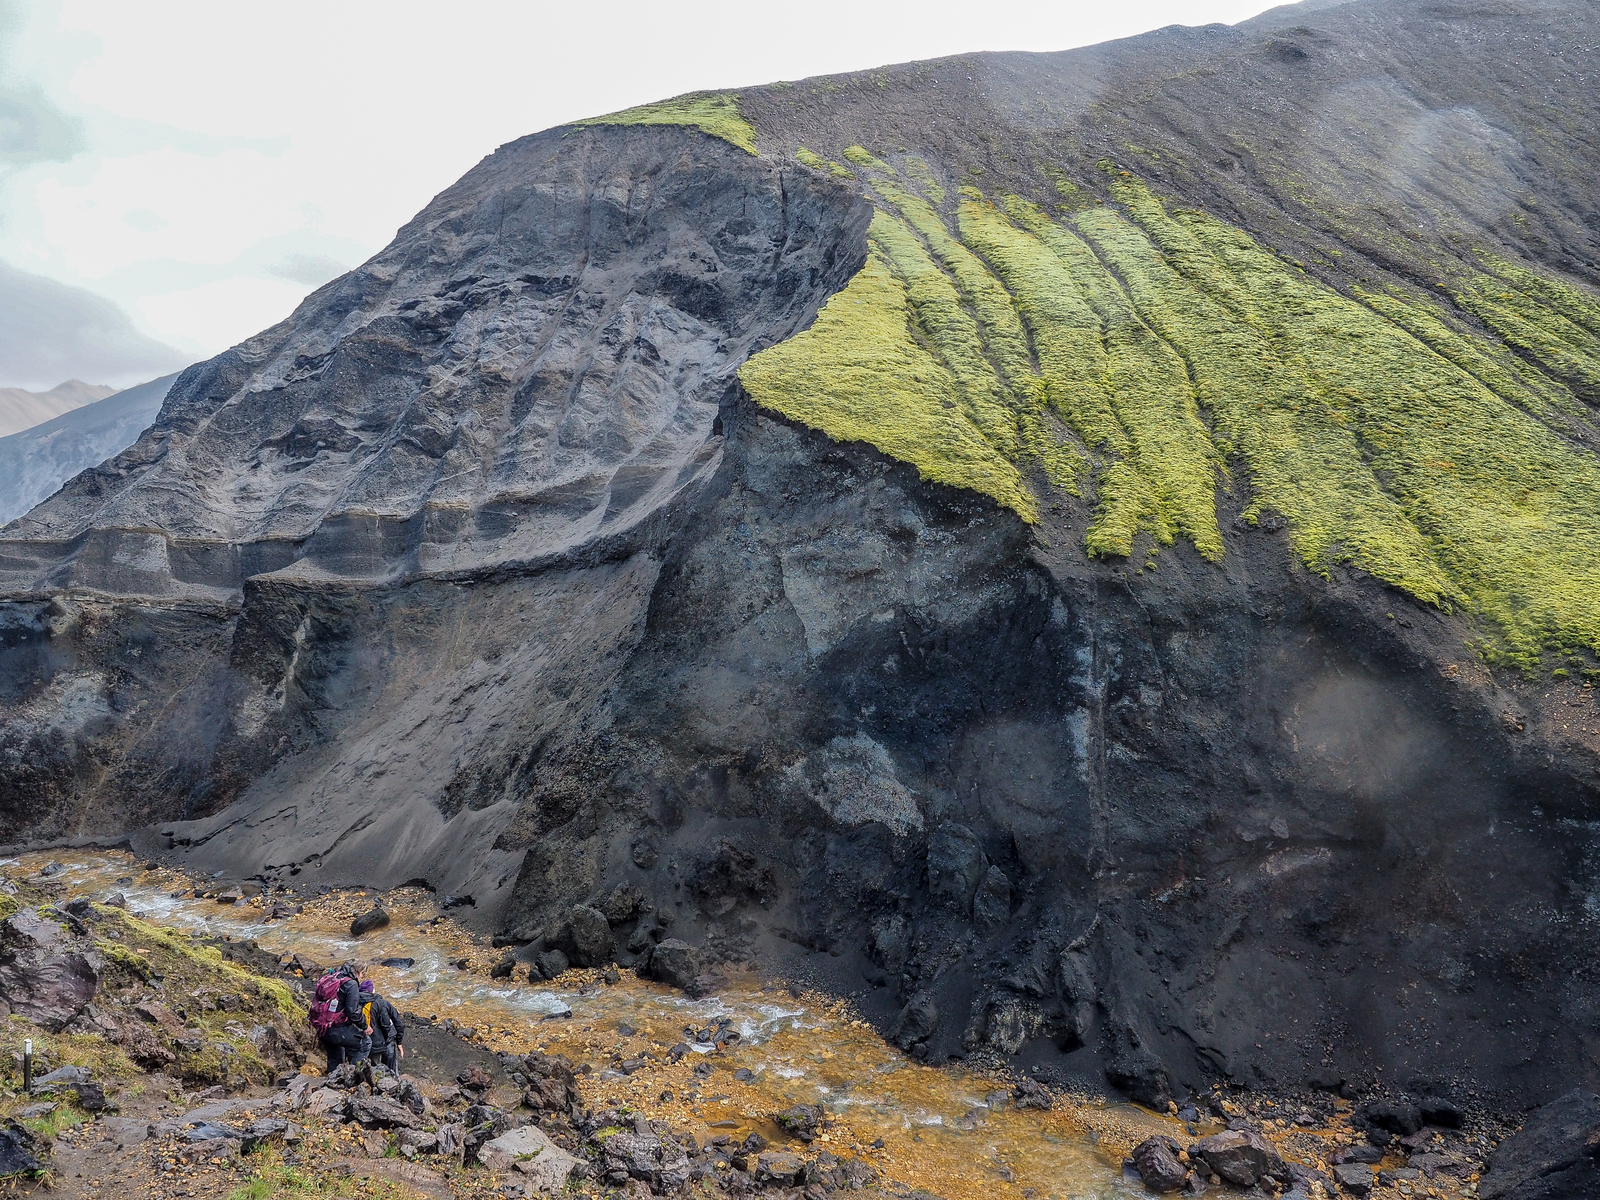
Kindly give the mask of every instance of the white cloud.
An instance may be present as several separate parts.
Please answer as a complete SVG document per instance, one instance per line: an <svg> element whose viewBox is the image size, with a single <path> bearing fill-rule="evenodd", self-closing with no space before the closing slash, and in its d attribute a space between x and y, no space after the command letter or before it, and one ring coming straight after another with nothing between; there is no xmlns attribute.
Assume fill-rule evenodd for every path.
<svg viewBox="0 0 1600 1200"><path fill-rule="evenodd" d="M0 385L45 390L70 378L122 387L186 365L189 359L169 346L162 345L138 332L126 314L104 297L0 264Z"/></svg>
<svg viewBox="0 0 1600 1200"><path fill-rule="evenodd" d="M184 290L147 295L139 299L136 311L150 327L183 331L183 342L197 346L207 355L213 355L286 318L310 290L304 286L278 280L233 276Z"/></svg>

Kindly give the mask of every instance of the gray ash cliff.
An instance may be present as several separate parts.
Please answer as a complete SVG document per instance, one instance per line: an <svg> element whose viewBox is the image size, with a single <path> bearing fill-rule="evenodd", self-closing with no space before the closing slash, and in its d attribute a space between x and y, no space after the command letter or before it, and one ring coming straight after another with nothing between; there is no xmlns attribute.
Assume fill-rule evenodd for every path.
<svg viewBox="0 0 1600 1200"><path fill-rule="evenodd" d="M1089 504L1054 503L1031 526L981 495L938 486L867 446L836 443L753 405L734 375L752 353L804 329L865 262L871 207L853 186L681 127L557 129L507 146L431 204L376 260L316 293L285 323L180 377L150 432L0 534L0 815L14 840L131 835L136 848L203 870L393 885L417 877L476 900L478 920L515 938L558 944L570 909L630 884L649 902L618 925L625 960L664 934L853 993L890 1036L930 1061L979 1052L1158 1102L1220 1078L1250 1088L1383 1084L1519 1106L1594 1082L1597 765L1592 690L1488 671L1469 651L1476 627L1352 570L1304 571L1283 528L1241 519L1247 497L1219 490L1220 563L1178 542L1151 573L1081 553ZM1176 31L1062 56L987 56L905 68L803 105L770 88L741 99L765 146L823 142L834 125L1025 180L1008 149L1045 139L1091 161L1131 128L1162 148L1164 183L1296 249L1331 237L1292 214L1229 120L1292 68L1369 80L1350 47L1416 38L1475 63L1461 20L1407 6L1335 8L1319 28ZM1591 150L1565 144L1562 163L1528 173L1547 214L1518 252L1595 283ZM1427 255L1366 223L1327 269L1423 276ZM1451 112L1436 62L1385 83L1431 111ZM1365 196L1360 137L1327 135L1325 168ZM1505 212L1468 194L1467 224L1498 238ZM1253 118L1264 128L1295 119L1277 95ZM1540 113L1507 107L1497 119L1523 134ZM1019 96L1065 96L1045 123Z"/></svg>

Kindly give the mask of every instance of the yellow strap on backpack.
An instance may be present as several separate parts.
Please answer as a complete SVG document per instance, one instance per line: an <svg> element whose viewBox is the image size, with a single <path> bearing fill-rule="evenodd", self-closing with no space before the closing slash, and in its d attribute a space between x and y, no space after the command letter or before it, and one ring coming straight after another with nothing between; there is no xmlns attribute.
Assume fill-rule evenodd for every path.
<svg viewBox="0 0 1600 1200"><path fill-rule="evenodd" d="M362 1004L362 1010L363 1022L366 1029L370 1031L372 1027L371 1018L371 1002L369 1001Z"/></svg>

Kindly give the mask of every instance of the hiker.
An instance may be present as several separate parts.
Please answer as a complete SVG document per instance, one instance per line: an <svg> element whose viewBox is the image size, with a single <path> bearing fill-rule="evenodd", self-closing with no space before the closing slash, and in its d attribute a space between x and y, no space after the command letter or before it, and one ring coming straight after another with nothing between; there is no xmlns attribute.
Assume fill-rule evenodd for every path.
<svg viewBox="0 0 1600 1200"><path fill-rule="evenodd" d="M363 981L361 987L372 1035L370 1055L372 1061L383 1065L396 1074L400 1071L399 1061L403 1056L404 1025L399 1012L391 1002L377 993L372 981Z"/></svg>
<svg viewBox="0 0 1600 1200"><path fill-rule="evenodd" d="M364 1062L370 1049L370 1031L366 1025L358 974L350 963L326 973L319 979L309 1017L323 1045L327 1058L327 1069L330 1073L343 1062Z"/></svg>

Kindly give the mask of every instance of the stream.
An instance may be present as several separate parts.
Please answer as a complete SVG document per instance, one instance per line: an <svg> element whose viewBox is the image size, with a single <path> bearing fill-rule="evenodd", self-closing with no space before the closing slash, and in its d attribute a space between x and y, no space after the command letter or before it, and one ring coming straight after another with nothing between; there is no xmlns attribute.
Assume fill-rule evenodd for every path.
<svg viewBox="0 0 1600 1200"><path fill-rule="evenodd" d="M268 920L259 897L230 905L195 896L196 881L166 869L143 870L128 854L114 851L56 851L0 860L0 866L26 876L59 862L51 882L98 901L120 890L134 914L176 930L254 942L281 959L296 953L321 965L355 959L402 1011L454 1023L491 1051L560 1053L591 1069L579 1079L584 1104L597 1107L624 1103L705 1136L757 1132L778 1140L769 1115L797 1103L821 1104L832 1116L816 1148L867 1158L885 1177L949 1200L1100 1200L1148 1195L1136 1180L1123 1179L1119 1162L1129 1146L1154 1132L1186 1137L1179 1123L1128 1105L1059 1099L1050 1111L1017 1110L1005 1081L969 1069L927 1067L899 1053L837 999L737 976L717 995L697 999L622 971L620 982L604 986L595 971L572 971L549 983L489 978L486 968L504 955L439 911L438 899L424 889L400 889L383 897L392 923L357 940L348 934L351 916L372 906L373 894L347 891L298 900L304 911L288 919ZM720 1050L687 1034L725 1022L739 1035ZM682 1042L692 1050L677 1063L668 1062L668 1050ZM379 966L383 960L413 960L409 966Z"/></svg>

